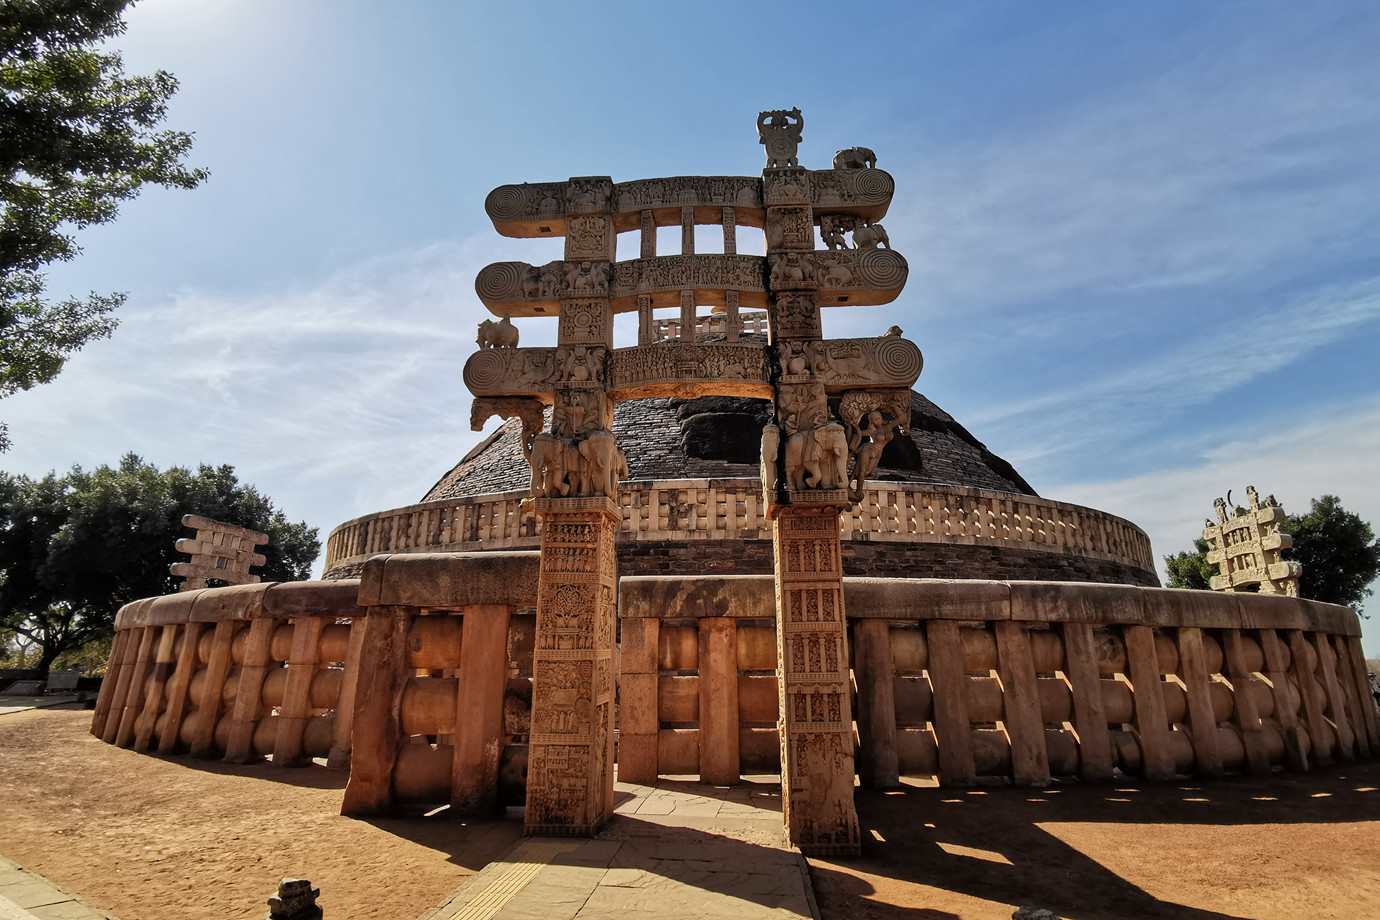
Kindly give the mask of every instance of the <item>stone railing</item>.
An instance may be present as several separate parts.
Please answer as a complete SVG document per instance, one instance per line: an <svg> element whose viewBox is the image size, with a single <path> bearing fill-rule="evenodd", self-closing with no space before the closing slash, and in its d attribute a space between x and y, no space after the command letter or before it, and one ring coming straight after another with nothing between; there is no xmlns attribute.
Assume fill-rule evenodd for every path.
<svg viewBox="0 0 1380 920"><path fill-rule="evenodd" d="M487 554L376 556L360 578L323 582L274 583L207 589L141 600L122 607L116 616L114 643L92 722L92 733L106 742L140 751L247 762L271 756L274 766L298 766L326 757L328 766L351 769L342 809L347 814L383 813L403 804L450 804L460 812L487 812L501 802L523 804L530 705L538 553Z"/></svg>
<svg viewBox="0 0 1380 920"><path fill-rule="evenodd" d="M1354 614L1346 608L1288 597L1074 583L845 578L851 672L857 693L858 775L869 786L895 785L901 776L936 776L943 785L967 785L986 775L1037 785L1061 775L1108 782L1118 775L1155 779L1306 768L1380 756L1380 733ZM118 612L109 667L93 716L93 735L136 750L246 761L270 755L278 767L320 758L352 769L342 809L349 814L372 814L410 803L452 805L471 812L524 801L539 560L536 553L383 555L369 562L362 579L213 588L138 601ZM625 577L620 581L619 774L628 781L650 782L660 774L779 772L776 610L772 576Z"/></svg>
<svg viewBox="0 0 1380 920"><path fill-rule="evenodd" d="M906 483L871 482L864 502L842 517L842 540L851 541L988 545L1072 555L1115 562L1153 572L1155 562L1147 535L1131 522L1093 509L1029 496L966 488ZM499 494L434 501L364 516L339 525L328 537L324 569L328 576L355 572L366 559L379 553L454 552L539 547L540 524L533 513L524 507L525 490ZM715 539L770 539L771 532L756 479L624 481L618 498L624 514L619 539L638 541L693 541Z"/></svg>
<svg viewBox="0 0 1380 920"><path fill-rule="evenodd" d="M1370 693L1355 614L1343 607L1285 597L1094 584L845 578L843 597L851 634L850 661L857 693L858 775L869 786L896 786L900 776L937 776L942 785L967 785L986 775L1038 786L1059 775L1109 782L1118 774L1165 780L1181 774L1211 777L1234 771L1266 776L1277 766L1298 770L1380 755L1376 707ZM653 782L658 774L709 774L727 757L744 775L779 771L777 664L774 587L772 576L624 577L620 585L621 642L619 776L631 782ZM707 661L706 648L724 652Z"/></svg>
<svg viewBox="0 0 1380 920"><path fill-rule="evenodd" d="M121 608L114 619L115 638L93 718L92 733L109 743L164 754L183 752L239 764L268 754L279 767L325 756L334 767L348 764L359 651L363 633L363 611L357 606L358 580L329 582L269 583L198 590L136 601Z"/></svg>

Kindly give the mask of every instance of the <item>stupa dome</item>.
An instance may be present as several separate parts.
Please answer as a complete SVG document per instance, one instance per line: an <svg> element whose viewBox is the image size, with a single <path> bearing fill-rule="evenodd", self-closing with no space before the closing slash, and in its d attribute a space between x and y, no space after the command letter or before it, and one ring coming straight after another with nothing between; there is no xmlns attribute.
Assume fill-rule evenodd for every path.
<svg viewBox="0 0 1380 920"><path fill-rule="evenodd" d="M713 396L690 400L658 398L618 402L612 429L627 453L632 481L756 478L762 427L769 422L771 408L768 400ZM1033 496L1037 494L1010 464L990 451L951 416L918 392L911 392L911 432L908 438L895 437L887 446L873 480L955 486ZM504 424L453 467L420 500L431 501L527 488L528 468L521 449L521 423L515 419Z"/></svg>
<svg viewBox="0 0 1380 920"><path fill-rule="evenodd" d="M1135 524L1099 511L1041 498L1016 470L925 396L912 390L910 435L891 440L869 485L874 498L843 516L843 563L847 575L1095 581L1157 586L1149 540ZM698 399L648 398L617 403L612 429L628 457L630 476L619 485L625 520L619 535L620 574L668 574L713 571L726 574L771 573L771 524L762 505L759 472L760 437L771 411L767 400L709 395ZM522 424L514 418L502 425L441 477L415 505L360 517L339 526L327 542L326 578L352 577L370 555L387 552L474 551L538 547L538 522L526 500L531 472L521 447Z"/></svg>

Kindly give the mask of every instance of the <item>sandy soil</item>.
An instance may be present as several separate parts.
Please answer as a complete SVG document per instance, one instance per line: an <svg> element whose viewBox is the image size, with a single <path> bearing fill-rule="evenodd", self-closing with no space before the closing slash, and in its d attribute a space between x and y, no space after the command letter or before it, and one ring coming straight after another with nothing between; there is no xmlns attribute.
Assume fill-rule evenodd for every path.
<svg viewBox="0 0 1380 920"><path fill-rule="evenodd" d="M824 920L1006 920L1017 905L1046 906L1068 920L1275 918L1380 918L1380 762L1261 780L1098 787L1063 784L1039 791L1012 788L860 790L857 799L865 846L862 860L810 862ZM301 875L322 886L327 917L410 920L439 903L464 880L507 850L521 835L520 812L511 810L507 821L469 824L442 817L359 821L337 815L344 776L318 767L281 771L266 764L243 767L142 755L103 744L87 732L90 712L49 710L0 716L0 852L126 920L259 918L280 876Z"/></svg>
<svg viewBox="0 0 1380 920"><path fill-rule="evenodd" d="M307 877L322 888L321 904L327 917L410 920L444 900L461 883L510 848L521 837L521 819L468 823L442 817L362 821L338 815L345 775L318 767L284 770L266 764L238 767L183 758L165 759L108 746L89 734L91 712L44 710L0 715L0 853L125 920L165 920L262 917L281 876Z"/></svg>
<svg viewBox="0 0 1380 920"><path fill-rule="evenodd" d="M846 861L810 860L816 893L825 920L1007 920L1018 905L1046 907L1067 920L1278 918L1282 920L1380 917L1380 765L1371 763L1257 780L1237 777L1214 783L1185 782L1163 785L1094 787L1068 784L1037 791L992 786L963 791L907 788L899 792L859 791L857 801L863 833L863 859Z"/></svg>

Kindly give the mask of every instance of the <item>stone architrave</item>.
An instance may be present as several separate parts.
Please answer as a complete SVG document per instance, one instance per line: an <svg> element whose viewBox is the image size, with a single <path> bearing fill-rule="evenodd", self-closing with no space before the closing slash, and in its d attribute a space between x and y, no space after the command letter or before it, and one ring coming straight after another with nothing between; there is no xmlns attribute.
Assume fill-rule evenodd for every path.
<svg viewBox="0 0 1380 920"><path fill-rule="evenodd" d="M1254 486L1247 486L1249 508L1233 507L1228 514L1227 502L1220 498L1214 502L1218 521L1206 520L1202 537L1209 543L1208 562L1218 564L1220 574L1211 577L1210 583L1213 590L1231 592L1241 589L1257 589L1260 594L1276 594L1297 597L1302 567L1298 562L1282 560L1281 551L1292 546L1292 536L1281 531L1280 524L1287 517L1271 494L1262 502Z"/></svg>
<svg viewBox="0 0 1380 920"><path fill-rule="evenodd" d="M533 689L525 832L543 835L584 835L594 833L613 813L613 657L617 564L613 540L621 517L616 504L604 496L537 500L536 509L543 521L533 673Z"/></svg>

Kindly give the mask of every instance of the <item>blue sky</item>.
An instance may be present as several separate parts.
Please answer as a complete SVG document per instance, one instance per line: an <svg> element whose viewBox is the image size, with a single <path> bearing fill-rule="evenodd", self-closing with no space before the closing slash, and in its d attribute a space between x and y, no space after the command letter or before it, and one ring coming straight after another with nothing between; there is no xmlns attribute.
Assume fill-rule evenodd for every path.
<svg viewBox="0 0 1380 920"><path fill-rule="evenodd" d="M1146 528L1158 555L1188 548L1215 496L1253 484L1297 511L1325 491L1380 525L1380 155L1380 7L1368 2L1250 2L746 4L358 2L354 0L142 0L119 44L133 73L165 67L181 79L169 124L197 133L192 162L212 172L195 192L148 191L113 224L81 233L84 256L51 272L52 294L127 290L120 331L76 356L57 382L0 402L15 445L0 466L28 474L108 463L130 449L159 464L231 463L293 517L329 529L356 515L413 502L474 443L460 371L485 312L473 293L473 275L491 260L556 258L551 242L499 238L483 214L483 197L498 184L600 174L622 180L684 174L756 174L765 162L752 125L760 109L800 106L806 119L801 165L824 169L836 148L869 145L898 184L886 229L912 267L908 288L893 306L827 311L826 335L901 325L927 356L919 388L1012 462L1042 495L1119 513ZM527 320L524 343L552 339L549 321Z"/></svg>

